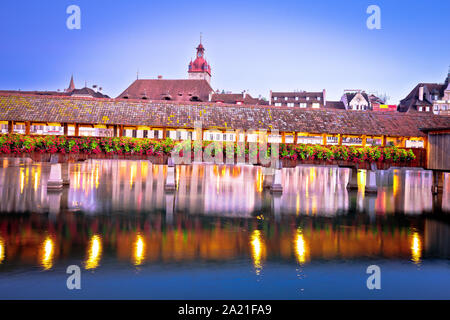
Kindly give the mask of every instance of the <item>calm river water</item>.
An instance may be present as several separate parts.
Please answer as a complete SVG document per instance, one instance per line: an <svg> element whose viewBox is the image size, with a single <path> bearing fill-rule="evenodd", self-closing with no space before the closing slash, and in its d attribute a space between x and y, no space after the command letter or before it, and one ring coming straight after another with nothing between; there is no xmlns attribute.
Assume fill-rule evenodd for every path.
<svg viewBox="0 0 450 320"><path fill-rule="evenodd" d="M165 193L164 184L167 168L144 161L101 160L70 164L71 185L60 192L47 192L46 182L50 171L49 163L33 163L26 159L0 159L0 299L299 299L450 299L450 180L445 181L443 194L437 197L431 195L431 173L423 170L394 169L377 173L378 194L374 195L364 194L365 170L358 173L359 190L348 192L345 187L349 170L329 167L302 166L282 170L283 195L275 196L269 193L270 179L259 166L178 165L176 172L176 193ZM81 268L81 290L68 290L66 268L74 264ZM368 290L366 283L369 276L366 271L371 264L381 268L381 290Z"/></svg>

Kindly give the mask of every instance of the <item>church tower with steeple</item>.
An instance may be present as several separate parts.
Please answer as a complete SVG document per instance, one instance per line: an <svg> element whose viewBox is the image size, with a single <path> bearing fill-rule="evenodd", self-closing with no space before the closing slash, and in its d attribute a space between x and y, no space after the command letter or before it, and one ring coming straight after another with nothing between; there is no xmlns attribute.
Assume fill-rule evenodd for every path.
<svg viewBox="0 0 450 320"><path fill-rule="evenodd" d="M71 79L69 85L69 86L66 90L65 88L65 92L73 92L71 91L75 90L74 79L73 81L73 76L72 74Z"/></svg>
<svg viewBox="0 0 450 320"><path fill-rule="evenodd" d="M196 80L206 80L210 84L211 76L211 68L207 61L205 60L204 55L205 49L202 44L200 38L200 44L196 49L197 51L196 58L193 62L192 59L188 67L188 78Z"/></svg>

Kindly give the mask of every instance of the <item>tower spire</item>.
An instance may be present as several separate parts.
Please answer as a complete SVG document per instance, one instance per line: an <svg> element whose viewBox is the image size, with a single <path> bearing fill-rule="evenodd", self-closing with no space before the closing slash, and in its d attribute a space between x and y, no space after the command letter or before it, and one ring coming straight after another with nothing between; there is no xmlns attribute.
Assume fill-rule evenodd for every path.
<svg viewBox="0 0 450 320"><path fill-rule="evenodd" d="M200 44L202 44L202 32L200 32Z"/></svg>
<svg viewBox="0 0 450 320"><path fill-rule="evenodd" d="M73 73L71 76L71 81L70 79L69 87L65 90L68 92L70 92L74 90L75 88L73 77Z"/></svg>

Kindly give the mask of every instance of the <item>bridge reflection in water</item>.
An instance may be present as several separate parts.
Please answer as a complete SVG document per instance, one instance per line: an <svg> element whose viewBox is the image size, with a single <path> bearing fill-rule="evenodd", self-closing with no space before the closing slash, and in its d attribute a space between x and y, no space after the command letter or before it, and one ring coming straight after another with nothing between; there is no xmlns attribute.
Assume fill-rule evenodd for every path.
<svg viewBox="0 0 450 320"><path fill-rule="evenodd" d="M265 275L274 263L292 266L300 278L304 268L319 262L337 263L343 268L370 259L400 263L420 267L427 261L450 260L450 231L448 223L435 219L435 215L445 216L450 207L449 190L450 182L445 180L443 196L438 199L431 197L432 174L422 170L393 170L379 172L377 177L378 193L374 195L364 193L365 170L358 173L359 191L347 192L348 170L330 167L299 167L282 170L283 195L271 195L267 187L271 179L260 167L203 165L179 166L176 171L176 192L164 193L166 167L143 161L126 161L104 160L72 164L70 168L71 185L60 192L47 192L46 184L50 169L48 164L32 163L27 160L3 159L0 164L0 278L8 282L8 275L15 270L26 270L24 275L31 274L34 267L50 272L74 263L88 271L108 270L116 273L125 268L134 268L141 271L149 267L175 265L182 273L200 266L240 266L259 279ZM106 289L103 296L109 297Z"/></svg>
<svg viewBox="0 0 450 320"><path fill-rule="evenodd" d="M195 214L234 217L250 217L262 214L277 215L281 214L333 216L355 210L368 213L372 217L395 213L409 214L433 211L433 198L431 192L432 176L430 171L397 169L378 172L377 181L379 191L376 196L364 193L366 171L361 169L358 173L359 192L348 192L345 187L348 179L348 169L333 167L305 167L287 168L282 170L282 182L284 189L279 201L274 205L274 200L266 187L272 176L266 176L261 168L256 166L196 165L176 167L176 192L174 197L168 197L164 190L164 183L166 175L166 165L153 165L147 161L94 160L70 165L71 186L60 193L47 193L46 183L48 179L50 168L48 163L32 163L27 159L3 159L0 163L0 212L51 212L57 214L62 211L82 211L86 214L117 212L165 212L170 207L169 211ZM449 189L450 180L444 182L444 190L441 203L443 211L450 209Z"/></svg>

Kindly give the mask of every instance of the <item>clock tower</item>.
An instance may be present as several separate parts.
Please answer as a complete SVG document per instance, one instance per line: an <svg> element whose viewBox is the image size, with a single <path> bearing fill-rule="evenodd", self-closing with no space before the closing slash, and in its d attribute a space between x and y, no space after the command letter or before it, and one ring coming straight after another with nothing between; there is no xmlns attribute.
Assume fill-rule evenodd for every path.
<svg viewBox="0 0 450 320"><path fill-rule="evenodd" d="M204 55L205 49L200 40L200 43L196 49L197 50L196 59L190 62L188 68L188 78L195 80L206 80L210 84L211 76L211 68L207 61L205 60Z"/></svg>

